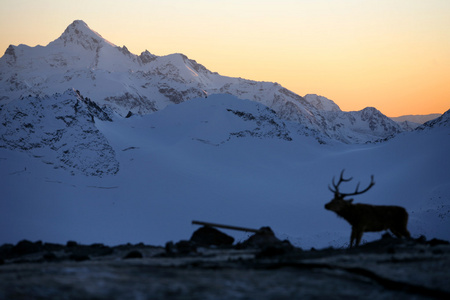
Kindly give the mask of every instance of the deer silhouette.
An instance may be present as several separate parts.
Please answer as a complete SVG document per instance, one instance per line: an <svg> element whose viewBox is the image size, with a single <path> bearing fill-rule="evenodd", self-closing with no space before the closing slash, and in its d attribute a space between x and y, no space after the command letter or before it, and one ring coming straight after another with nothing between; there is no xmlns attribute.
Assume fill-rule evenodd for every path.
<svg viewBox="0 0 450 300"><path fill-rule="evenodd" d="M341 171L339 181L335 184L335 177L333 177L332 184L333 187L328 186L329 190L334 193L334 197L329 203L325 204L325 209L333 211L339 216L345 219L352 227L350 242L350 248L359 245L364 232L376 232L386 230L390 230L395 236L399 238L403 237L410 238L410 234L407 228L408 214L403 207L395 206L386 206L363 204L353 204L353 199L344 199L345 197L359 195L365 193L375 185L373 174L370 183L364 190L359 191L360 182L357 185L354 193L343 193L339 191L340 183L352 181L352 177L344 179L344 170Z"/></svg>

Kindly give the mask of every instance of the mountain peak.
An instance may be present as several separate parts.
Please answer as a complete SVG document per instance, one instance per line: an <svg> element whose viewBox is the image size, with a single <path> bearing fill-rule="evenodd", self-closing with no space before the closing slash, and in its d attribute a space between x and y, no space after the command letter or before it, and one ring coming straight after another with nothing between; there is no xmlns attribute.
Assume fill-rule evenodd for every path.
<svg viewBox="0 0 450 300"><path fill-rule="evenodd" d="M62 41L65 47L68 44L78 44L82 46L86 49L93 50L97 49L102 44L106 43L110 45L116 46L105 39L98 33L90 28L84 21L80 20L75 20L69 25L63 33L56 41Z"/></svg>
<svg viewBox="0 0 450 300"><path fill-rule="evenodd" d="M366 107L360 111L363 113L368 114L382 114L379 110L374 107Z"/></svg>
<svg viewBox="0 0 450 300"><path fill-rule="evenodd" d="M74 20L71 25L74 26L81 27L85 27L89 28L87 24L82 20Z"/></svg>

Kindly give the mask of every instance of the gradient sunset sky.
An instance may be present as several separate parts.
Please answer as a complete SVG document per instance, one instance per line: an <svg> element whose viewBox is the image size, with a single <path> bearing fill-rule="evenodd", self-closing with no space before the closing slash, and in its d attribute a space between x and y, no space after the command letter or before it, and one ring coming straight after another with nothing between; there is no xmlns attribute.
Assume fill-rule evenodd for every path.
<svg viewBox="0 0 450 300"><path fill-rule="evenodd" d="M416 114L443 113L450 108L450 0L200 0L119 0L0 0L0 53L4 52L10 44L45 45L59 37L68 25L78 19L83 20L106 39L119 46L125 45L132 53L139 54L146 49L157 55L182 53L202 64L210 70L223 75L262 81L276 82L302 96L309 93L322 95L334 101L345 111L359 110L369 106L375 107L388 116Z"/></svg>

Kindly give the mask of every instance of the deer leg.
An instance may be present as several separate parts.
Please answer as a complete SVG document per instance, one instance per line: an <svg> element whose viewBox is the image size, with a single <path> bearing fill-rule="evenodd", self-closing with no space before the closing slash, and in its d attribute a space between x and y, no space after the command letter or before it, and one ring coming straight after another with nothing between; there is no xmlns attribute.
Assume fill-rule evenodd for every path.
<svg viewBox="0 0 450 300"><path fill-rule="evenodd" d="M401 238L402 236L402 234L400 233L401 232L395 229L391 229L390 231L398 238Z"/></svg>
<svg viewBox="0 0 450 300"><path fill-rule="evenodd" d="M397 228L395 229L391 229L391 232L398 238L406 237L404 238L410 238L410 234L408 230L405 228Z"/></svg>
<svg viewBox="0 0 450 300"><path fill-rule="evenodd" d="M353 247L353 243L356 237L356 232L354 228L352 228L350 240L350 246L348 247L352 248Z"/></svg>
<svg viewBox="0 0 450 300"><path fill-rule="evenodd" d="M359 246L361 239L363 235L364 230L357 230L355 233L355 240L356 238L355 246Z"/></svg>
<svg viewBox="0 0 450 300"><path fill-rule="evenodd" d="M409 239L411 237L409 231L406 228L398 230L398 236L399 238L404 237Z"/></svg>
<svg viewBox="0 0 450 300"><path fill-rule="evenodd" d="M405 228L403 232L403 236L404 236L409 239L410 238L411 238L410 232Z"/></svg>
<svg viewBox="0 0 450 300"><path fill-rule="evenodd" d="M396 228L397 234L398 232L398 236L399 238L401 237L410 238L410 234L408 230L407 229L406 224L403 226L398 226L398 228Z"/></svg>

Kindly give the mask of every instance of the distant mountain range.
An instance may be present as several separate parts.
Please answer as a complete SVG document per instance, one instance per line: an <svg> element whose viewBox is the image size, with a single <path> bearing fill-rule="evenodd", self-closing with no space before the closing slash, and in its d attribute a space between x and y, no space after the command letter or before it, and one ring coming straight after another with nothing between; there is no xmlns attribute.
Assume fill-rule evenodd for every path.
<svg viewBox="0 0 450 300"><path fill-rule="evenodd" d="M426 115L407 115L396 117L391 117L391 119L397 122L402 122L406 121L415 123L419 124L423 124L429 121L437 118L441 116L443 114L428 114Z"/></svg>
<svg viewBox="0 0 450 300"><path fill-rule="evenodd" d="M46 46L31 47L24 45L15 46L10 45L0 59L0 105L27 96L47 96L73 89L100 107L108 107L123 117L135 114L144 115L163 109L169 105L176 104L195 98L205 98L213 94L230 94L239 98L258 102L272 109L282 119L297 122L304 125L306 135L314 135L318 140L332 139L347 143L363 143L386 139L408 129L399 125L374 108L367 108L357 112L344 112L331 100L315 95L299 96L276 83L255 81L238 78L226 77L210 71L200 64L182 54L173 54L165 56L156 56L145 50L139 55L131 54L125 46L119 47L101 37L101 35L89 28L85 22L78 20L70 24L61 36Z"/></svg>
<svg viewBox="0 0 450 300"><path fill-rule="evenodd" d="M414 130L423 124L431 120L433 120L441 116L441 114L430 114L426 115L408 115L396 117L391 117L391 119L398 123L403 130L408 131Z"/></svg>

